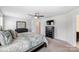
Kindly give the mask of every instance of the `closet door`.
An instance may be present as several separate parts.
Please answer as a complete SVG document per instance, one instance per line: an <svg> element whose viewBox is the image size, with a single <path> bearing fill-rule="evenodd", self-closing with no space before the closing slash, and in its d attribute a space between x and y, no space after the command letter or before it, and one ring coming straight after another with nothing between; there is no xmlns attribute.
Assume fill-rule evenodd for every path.
<svg viewBox="0 0 79 59"><path fill-rule="evenodd" d="M52 26L46 26L46 37L54 38L54 27Z"/></svg>

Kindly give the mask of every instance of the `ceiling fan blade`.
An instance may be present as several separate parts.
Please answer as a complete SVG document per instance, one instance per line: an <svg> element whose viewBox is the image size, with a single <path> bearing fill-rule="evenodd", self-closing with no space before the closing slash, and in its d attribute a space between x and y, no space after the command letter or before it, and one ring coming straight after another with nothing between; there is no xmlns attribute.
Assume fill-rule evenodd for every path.
<svg viewBox="0 0 79 59"><path fill-rule="evenodd" d="M36 17L44 17L44 15L39 15L39 13L34 13L36 14L28 14L29 16Z"/></svg>
<svg viewBox="0 0 79 59"><path fill-rule="evenodd" d="M45 17L42 15L40 16L38 17Z"/></svg>
<svg viewBox="0 0 79 59"><path fill-rule="evenodd" d="M36 15L28 14L30 16L34 16Z"/></svg>

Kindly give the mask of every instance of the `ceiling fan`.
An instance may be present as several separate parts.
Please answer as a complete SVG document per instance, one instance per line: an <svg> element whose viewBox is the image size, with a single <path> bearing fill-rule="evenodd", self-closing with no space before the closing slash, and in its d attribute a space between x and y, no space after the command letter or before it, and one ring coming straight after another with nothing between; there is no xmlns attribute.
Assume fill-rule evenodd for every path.
<svg viewBox="0 0 79 59"><path fill-rule="evenodd" d="M44 17L44 15L40 15L39 13L35 13L33 16L33 14L29 14L29 15L34 17L36 19L42 17Z"/></svg>

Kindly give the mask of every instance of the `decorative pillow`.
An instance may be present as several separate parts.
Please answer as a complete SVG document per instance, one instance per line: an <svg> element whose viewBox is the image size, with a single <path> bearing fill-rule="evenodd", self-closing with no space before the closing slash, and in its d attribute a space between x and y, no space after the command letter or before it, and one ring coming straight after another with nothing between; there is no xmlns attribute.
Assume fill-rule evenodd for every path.
<svg viewBox="0 0 79 59"><path fill-rule="evenodd" d="M11 34L13 39L16 39L17 35L17 32L13 31L14 30L9 30Z"/></svg>
<svg viewBox="0 0 79 59"><path fill-rule="evenodd" d="M2 31L0 31L0 44L2 45L6 45L5 38L5 37Z"/></svg>
<svg viewBox="0 0 79 59"><path fill-rule="evenodd" d="M7 44L8 44L12 42L12 36L10 32L8 31L3 31L3 32L5 36L6 45Z"/></svg>
<svg viewBox="0 0 79 59"><path fill-rule="evenodd" d="M1 33L0 31L1 35L1 38L0 39L1 45L6 45L11 43L12 41L12 37L10 32L8 31L2 31Z"/></svg>

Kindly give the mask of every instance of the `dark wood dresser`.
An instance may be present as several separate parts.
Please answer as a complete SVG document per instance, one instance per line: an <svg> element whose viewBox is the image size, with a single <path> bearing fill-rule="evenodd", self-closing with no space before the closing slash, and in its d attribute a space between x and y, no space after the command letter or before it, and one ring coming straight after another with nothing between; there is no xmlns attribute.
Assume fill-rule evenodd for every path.
<svg viewBox="0 0 79 59"><path fill-rule="evenodd" d="M46 30L45 34L46 32L46 37L54 38L54 26L46 26L45 30Z"/></svg>
<svg viewBox="0 0 79 59"><path fill-rule="evenodd" d="M75 41L79 41L79 32L76 32L76 38L77 40Z"/></svg>

